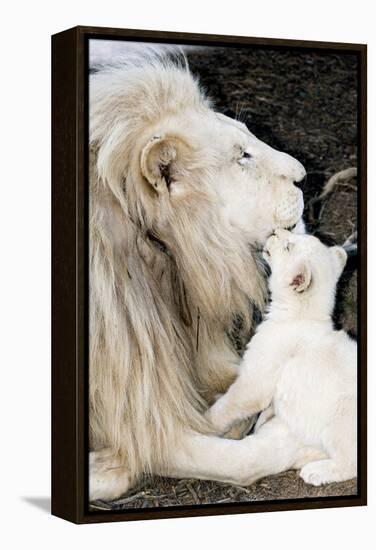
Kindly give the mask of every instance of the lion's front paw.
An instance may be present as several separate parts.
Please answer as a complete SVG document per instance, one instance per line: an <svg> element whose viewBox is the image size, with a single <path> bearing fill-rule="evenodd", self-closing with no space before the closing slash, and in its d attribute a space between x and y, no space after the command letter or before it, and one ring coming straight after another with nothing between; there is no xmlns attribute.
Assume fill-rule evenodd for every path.
<svg viewBox="0 0 376 550"><path fill-rule="evenodd" d="M99 472L90 472L89 479L89 498L91 502L98 499L105 500L113 500L121 496L128 491L130 484L126 468L116 468L116 469Z"/></svg>
<svg viewBox="0 0 376 550"><path fill-rule="evenodd" d="M99 499L106 500L112 500L118 498L128 490L130 485L130 481L126 468L118 456L114 454L109 449L105 449L97 452L91 452L89 456L89 497L90 501Z"/></svg>

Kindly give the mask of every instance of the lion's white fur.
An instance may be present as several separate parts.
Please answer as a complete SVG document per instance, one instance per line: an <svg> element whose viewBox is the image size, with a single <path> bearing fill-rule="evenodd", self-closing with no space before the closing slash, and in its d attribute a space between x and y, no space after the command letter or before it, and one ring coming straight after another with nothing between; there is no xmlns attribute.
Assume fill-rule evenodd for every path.
<svg viewBox="0 0 376 550"><path fill-rule="evenodd" d="M236 313L242 317L243 336L250 337L253 307L263 308L265 293L264 279L250 245L261 245L274 226L288 226L299 221L302 211L302 193L292 184L304 175L304 170L297 161L262 144L242 125L215 113L185 63L154 54L131 63L103 70L91 76L90 89L90 438L92 450L108 449L124 467L131 482L144 472L166 472L182 429L202 433L211 431L202 413L217 392L224 392L235 376L238 358L226 334ZM237 156L245 149L253 150L254 158L242 164ZM100 492L95 495L114 496L117 492ZM260 215L262 197L265 201L264 215Z"/></svg>
<svg viewBox="0 0 376 550"><path fill-rule="evenodd" d="M275 235L267 239L265 254L272 270L270 281L272 300L266 319L258 328L245 353L238 378L225 395L216 402L207 415L219 432L227 430L232 422L265 409L268 418L273 414L284 423L288 430L304 444L316 447L327 456L314 460L305 464L300 475L306 482L316 485L350 479L356 476L356 379L357 349L356 344L344 331L335 331L332 326L331 315L333 309L337 281L346 262L346 252L339 246L328 248L312 235L297 236L283 230L277 230ZM259 422L257 427L261 426L266 417Z"/></svg>

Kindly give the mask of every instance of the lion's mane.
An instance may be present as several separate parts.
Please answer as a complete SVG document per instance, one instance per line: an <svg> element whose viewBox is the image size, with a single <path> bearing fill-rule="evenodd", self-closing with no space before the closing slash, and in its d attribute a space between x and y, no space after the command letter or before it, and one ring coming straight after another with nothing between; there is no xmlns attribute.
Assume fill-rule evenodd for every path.
<svg viewBox="0 0 376 550"><path fill-rule="evenodd" d="M234 378L238 357L227 335L235 316L242 321L244 337L248 339L252 324L253 307L262 308L265 290L262 276L249 246L240 232L221 221L218 206L210 193L212 160L203 157L192 168L192 194L175 209L166 204L164 212L171 231L162 241L153 227L154 198L139 174L139 153L147 129L157 121L190 107L198 112L210 109L210 104L184 63L153 55L138 61L101 71L91 76L90 91L90 371L90 442L93 449L109 447L122 456L132 479L143 473L163 470L181 430L209 431L202 413L215 394L225 390Z"/></svg>

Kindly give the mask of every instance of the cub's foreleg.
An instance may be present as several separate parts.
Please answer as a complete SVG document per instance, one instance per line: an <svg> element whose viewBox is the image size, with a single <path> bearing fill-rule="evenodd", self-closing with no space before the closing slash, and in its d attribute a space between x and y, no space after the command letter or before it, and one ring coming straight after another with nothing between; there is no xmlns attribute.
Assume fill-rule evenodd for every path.
<svg viewBox="0 0 376 550"><path fill-rule="evenodd" d="M280 363L268 347L264 337L256 334L248 348L241 363L238 377L225 394L219 398L206 414L217 433L225 433L235 421L249 417L256 413L265 409L270 405L276 384Z"/></svg>

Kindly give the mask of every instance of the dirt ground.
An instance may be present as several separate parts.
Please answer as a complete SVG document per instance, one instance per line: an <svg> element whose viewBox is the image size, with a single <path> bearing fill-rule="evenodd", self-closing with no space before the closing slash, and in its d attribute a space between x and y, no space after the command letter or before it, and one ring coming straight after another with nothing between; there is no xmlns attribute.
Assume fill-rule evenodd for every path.
<svg viewBox="0 0 376 550"><path fill-rule="evenodd" d="M357 59L353 56L344 54L306 53L246 48L214 48L195 51L188 57L192 72L197 75L219 111L243 121L256 136L278 149L289 153L301 161L306 168L308 176L304 191L306 208L304 216L308 231L316 234L327 243L342 244L357 228L357 194L356 179L343 182L336 187L334 192L321 201L316 200L330 176L342 170L355 166L357 162ZM119 500L108 503L96 500L92 509L119 509L268 500L356 494L356 480L316 488L305 484L294 471L289 472L263 479L246 489L212 482L192 480L173 480L161 478L146 478L139 486ZM356 338L357 332L357 257L349 259L347 270L341 279L334 319L337 326L342 326Z"/></svg>

